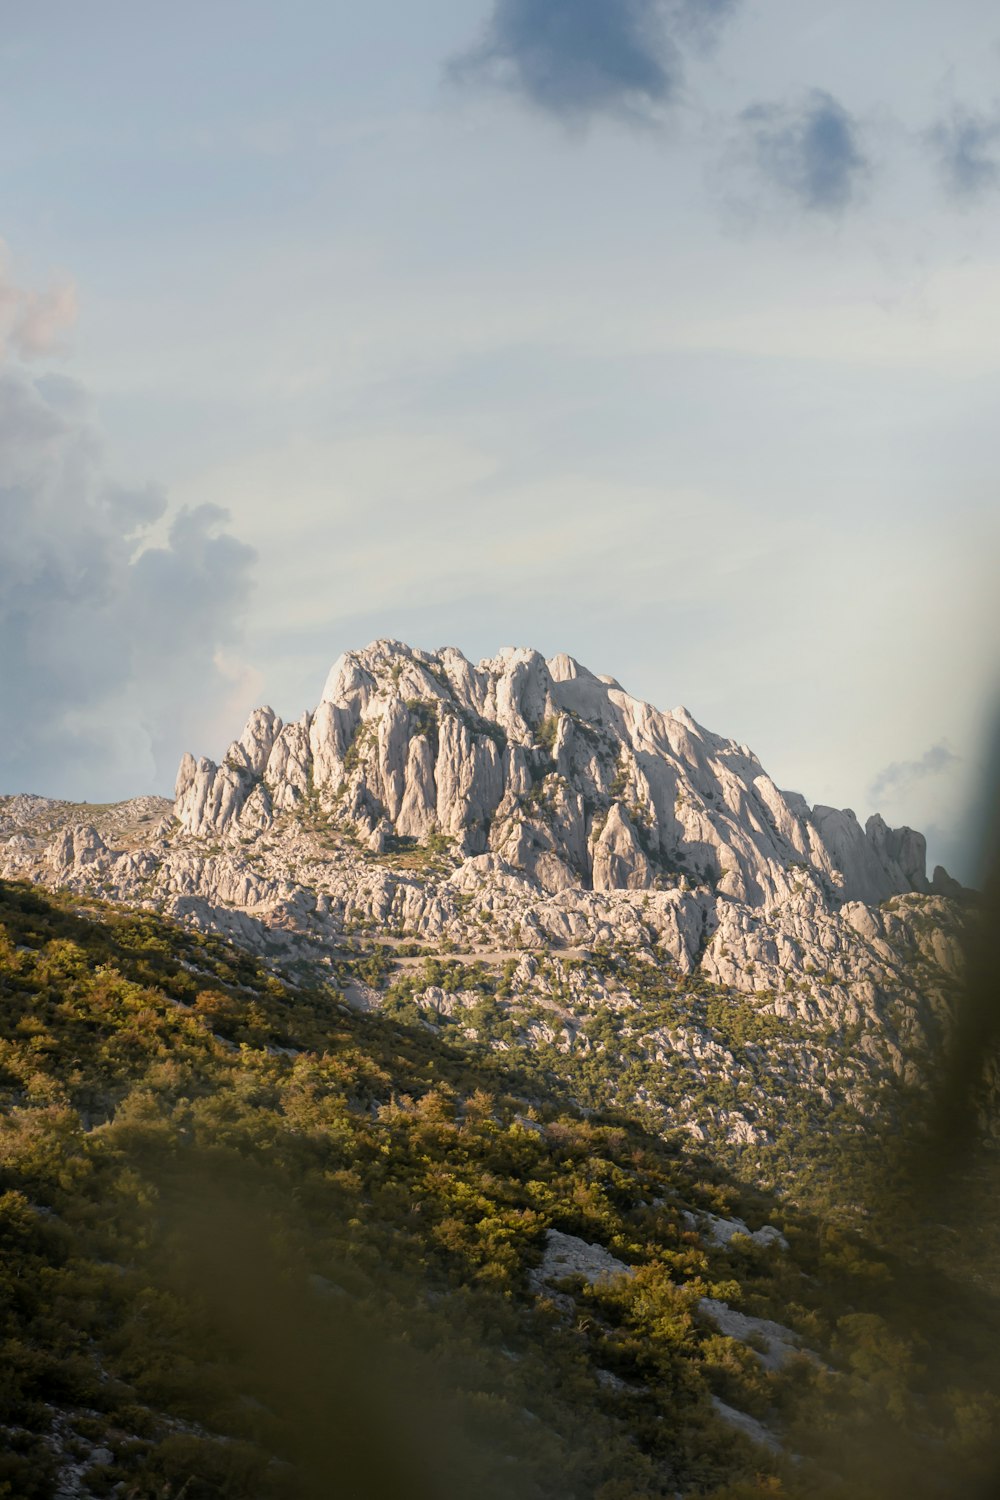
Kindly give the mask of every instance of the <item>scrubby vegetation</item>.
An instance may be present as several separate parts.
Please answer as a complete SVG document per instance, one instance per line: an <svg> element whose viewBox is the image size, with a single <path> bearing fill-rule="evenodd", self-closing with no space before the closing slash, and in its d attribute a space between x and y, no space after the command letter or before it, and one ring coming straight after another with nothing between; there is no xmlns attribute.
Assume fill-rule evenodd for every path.
<svg viewBox="0 0 1000 1500"><path fill-rule="evenodd" d="M587 1109L625 1111L654 1134L691 1141L677 1126L699 1119L758 1118L760 1127L750 1136L714 1129L711 1150L736 1178L756 1187L791 1192L798 1203L855 1225L865 1219L858 1204L880 1205L889 1180L905 1172L906 1122L922 1109L926 1096L922 1087L885 1073L876 1089L857 1078L848 1026L834 1030L773 1014L771 991L747 995L713 984L699 972L682 974L668 954L654 946L635 949L598 942L583 960L538 951L528 956L531 979L516 958L496 964L427 955L420 967L396 973L383 951L377 986L383 1013L413 1026L421 1022L476 1057L486 1048L502 1055L537 1091L557 1092ZM619 1007L606 1003L608 982L630 1002ZM885 1128L881 1136L872 1132L876 1117Z"/></svg>
<svg viewBox="0 0 1000 1500"><path fill-rule="evenodd" d="M472 1053L435 1033L397 980L394 1015L352 1015L335 988L294 990L240 951L157 918L0 884L0 1260L2 1361L0 1495L48 1496L72 1462L84 1494L140 1497L477 1496L635 1500L676 1495L877 1497L939 1494L957 1470L975 1485L999 1406L989 1393L999 1318L989 1295L917 1269L846 1229L741 1186L624 1110L579 1107L571 1080L514 1054ZM810 1351L771 1371L748 1345L718 1333L698 1309L705 1296L793 1327ZM533 1281L551 1228L603 1247L635 1271L600 1285ZM484 1027L505 976L431 957L415 983L476 988ZM702 1214L773 1221L790 1245L764 1247L741 1235L712 1248ZM772 1452L721 1421L713 1396L776 1432L784 1451Z"/></svg>

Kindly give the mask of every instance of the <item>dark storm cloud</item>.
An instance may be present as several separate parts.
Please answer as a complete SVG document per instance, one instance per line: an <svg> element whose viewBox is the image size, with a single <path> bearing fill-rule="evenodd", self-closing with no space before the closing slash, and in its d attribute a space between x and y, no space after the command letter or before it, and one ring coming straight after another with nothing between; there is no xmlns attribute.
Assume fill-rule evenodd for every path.
<svg viewBox="0 0 1000 1500"><path fill-rule="evenodd" d="M938 122L928 134L927 139L949 192L957 199L971 200L1000 185L1000 111L990 115L972 112L956 107L948 118Z"/></svg>
<svg viewBox="0 0 1000 1500"><path fill-rule="evenodd" d="M741 118L749 133L759 169L770 182L809 211L838 212L847 206L869 165L861 147L859 127L847 110L831 94L815 89L799 107L769 104L756 105L744 111Z"/></svg>
<svg viewBox="0 0 1000 1500"><path fill-rule="evenodd" d="M734 6L733 0L572 0L496 0L483 40L448 66L453 77L483 77L521 93L536 107L566 118L585 119L603 112L649 119L675 96L681 77L680 43L706 41Z"/></svg>
<svg viewBox="0 0 1000 1500"><path fill-rule="evenodd" d="M916 783L938 775L958 763L959 757L944 744L940 743L931 747L917 760L891 763L882 769L873 780L869 792L872 801L876 803L883 799L890 799L908 790Z"/></svg>
<svg viewBox="0 0 1000 1500"><path fill-rule="evenodd" d="M220 666L220 652L238 638L239 621L248 597L252 551L224 530L225 514L210 506L182 512L167 525L165 498L153 488L129 489L106 481L98 439L86 421L86 393L63 377L34 378L16 366L0 371L0 696L4 728L0 744L0 792L23 790L91 797L168 785L183 736L204 720L231 686Z"/></svg>

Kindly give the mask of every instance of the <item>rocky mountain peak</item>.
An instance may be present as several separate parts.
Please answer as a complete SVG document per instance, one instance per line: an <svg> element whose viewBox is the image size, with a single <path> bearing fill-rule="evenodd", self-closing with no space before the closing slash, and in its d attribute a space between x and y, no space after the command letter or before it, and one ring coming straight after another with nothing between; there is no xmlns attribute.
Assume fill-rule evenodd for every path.
<svg viewBox="0 0 1000 1500"><path fill-rule="evenodd" d="M310 983L332 984L350 1005L415 1005L420 1019L509 1045L599 1050L612 1074L641 1033L641 1055L658 1082L626 1085L643 1104L675 1088L670 1117L697 1135L747 1144L769 1137L772 1099L864 1109L889 1078L912 1084L950 1026L967 899L941 869L928 886L922 836L782 791L747 747L710 732L685 709L663 712L569 658L513 647L475 665L453 647L430 653L384 639L336 661L316 709L287 724L268 707L256 709L220 761L183 757L173 806L150 797L101 808L30 798L0 799L0 873L146 907L229 938ZM722 1091L708 1115L697 1101L709 1075Z"/></svg>
<svg viewBox="0 0 1000 1500"><path fill-rule="evenodd" d="M509 647L475 665L453 646L429 654L394 640L379 640L334 662L317 708L286 725L268 708L256 709L220 764L186 755L178 773L175 814L185 831L239 840L256 837L282 816L308 807L379 854L395 841L443 840L460 856L497 855L503 866L524 874L546 891L710 888L716 896L761 907L807 891L827 904L854 901L876 904L895 894L928 891L923 836L873 817L863 829L852 811L810 806L800 794L780 791L748 748L704 729L685 708L664 712L630 695L614 678L597 676L565 653L547 660L535 649Z"/></svg>

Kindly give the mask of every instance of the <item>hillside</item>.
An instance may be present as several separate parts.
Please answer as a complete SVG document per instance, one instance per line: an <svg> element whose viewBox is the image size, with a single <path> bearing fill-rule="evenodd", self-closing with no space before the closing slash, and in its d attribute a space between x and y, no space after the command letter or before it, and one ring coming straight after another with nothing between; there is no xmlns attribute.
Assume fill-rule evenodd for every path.
<svg viewBox="0 0 1000 1500"><path fill-rule="evenodd" d="M292 989L246 952L152 916L10 884L0 887L0 1264L4 1287L1 1492L17 1496L381 1496L674 1497L946 1495L957 1471L976 1483L975 1454L998 1415L988 1387L999 1324L996 1302L865 1242L859 1235L735 1183L679 1136L669 1143L623 1112L590 1112L520 1069L517 1054L459 1051L442 1034L350 1009L334 986Z"/></svg>
<svg viewBox="0 0 1000 1500"><path fill-rule="evenodd" d="M78 1496L399 1494L621 1500L682 1496L943 1496L986 1475L995 1417L997 1315L991 1157L963 1162L953 1203L922 1194L926 1105L955 1027L965 935L975 901L940 869L928 880L922 837L779 791L749 750L702 729L684 709L663 714L566 658L513 650L482 664L382 641L335 664L317 709L290 726L260 708L220 763L184 757L173 803L152 796L96 808L28 795L0 799L3 1240L8 1494Z"/></svg>
<svg viewBox="0 0 1000 1500"><path fill-rule="evenodd" d="M315 711L285 726L270 709L256 710L220 764L184 757L173 804L151 797L98 810L31 797L0 799L0 874L135 904L232 939L297 982L339 984L350 1004L426 1024L472 1052L515 1050L526 1066L566 1082L583 1104L639 1109L656 1131L685 1130L758 1185L826 1188L831 1139L861 1148L873 1121L904 1117L944 1047L952 1014L968 896L939 868L928 881L921 835L822 806L778 789L749 750L700 727L684 709L663 714L566 657L513 649L475 667L453 648L431 654L386 640L339 659Z"/></svg>

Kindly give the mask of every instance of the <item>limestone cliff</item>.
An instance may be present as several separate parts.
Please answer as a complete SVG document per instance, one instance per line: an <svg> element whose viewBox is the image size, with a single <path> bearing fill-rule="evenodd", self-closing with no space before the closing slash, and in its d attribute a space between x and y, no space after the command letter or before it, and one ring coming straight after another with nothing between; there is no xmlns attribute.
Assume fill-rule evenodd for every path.
<svg viewBox="0 0 1000 1500"><path fill-rule="evenodd" d="M463 857L492 853L551 893L571 888L615 890L708 886L718 895L756 907L788 898L808 880L818 896L876 904L895 894L928 891L923 837L909 829L891 830L876 816L863 829L852 812L809 806L799 794L780 791L748 748L704 730L684 708L665 713L628 695L614 680L596 677L565 654L546 661L537 652L513 648L475 666L452 647L433 655L382 640L335 663L317 709L287 726L268 708L256 710L220 765L185 755L177 778L175 814L183 830L200 837L253 838L283 813L312 806L353 831L377 854L392 840L444 836Z"/></svg>
<svg viewBox="0 0 1000 1500"><path fill-rule="evenodd" d="M661 1081L636 1093L704 1137L752 1142L772 1133L782 1109L848 1100L863 1113L885 1078L914 1083L941 1046L951 1010L966 895L941 871L927 881L923 837L872 817L863 829L852 812L810 806L800 794L779 790L749 749L701 728L685 709L661 712L567 658L518 649L474 665L454 648L431 654L381 640L336 662L316 709L285 725L270 708L257 709L220 763L183 757L173 804L152 797L97 810L30 797L0 799L0 875L30 878L160 910L261 952L286 972L341 983L349 957L381 950L382 984L351 978L344 991L350 1004L377 1005L402 986L431 1025L455 1024L471 1038L483 1029L460 1019L479 1004L474 990L409 983L424 961L406 950L453 954L508 974L495 1014L509 1013L516 1041L574 1052L602 1046L600 1016L615 1015ZM706 1079L719 1082L712 1111L697 1102Z"/></svg>

